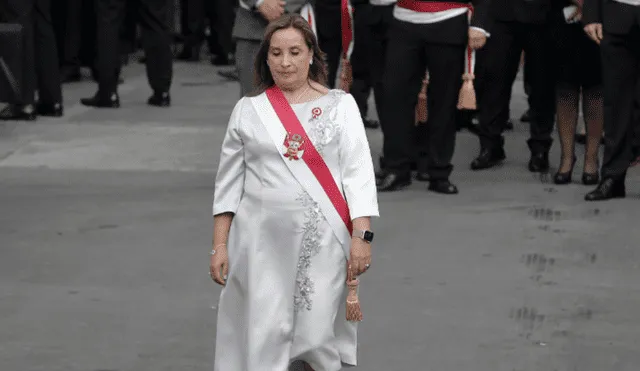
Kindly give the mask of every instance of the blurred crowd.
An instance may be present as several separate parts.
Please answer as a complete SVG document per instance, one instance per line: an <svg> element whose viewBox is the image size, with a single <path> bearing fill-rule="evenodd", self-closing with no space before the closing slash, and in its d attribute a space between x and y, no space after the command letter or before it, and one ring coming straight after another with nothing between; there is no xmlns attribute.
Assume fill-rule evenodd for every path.
<svg viewBox="0 0 640 371"><path fill-rule="evenodd" d="M506 161L504 133L513 128L509 110L514 82L519 71L523 71L529 109L520 119L530 125L528 170L534 173L549 173L553 131L557 130L561 153L553 180L558 185L572 183L572 173L578 161L576 146L584 143L581 183L596 187L584 197L590 201L624 197L627 170L636 163L640 153L640 0L352 0L56 0L55 7L51 0L0 0L0 18L3 23L21 25L23 65L20 94L0 113L0 119L34 120L40 115L63 116L61 84L82 79L81 68L87 67L98 86L95 95L82 99L82 105L112 109L121 106L117 90L122 65L127 63L131 53L142 48L151 92L148 105L168 108L171 104L172 61L199 62L205 40L214 65L230 65L229 69L218 72L239 82L242 96L254 90L254 59L268 23L284 13L300 13L310 22L328 62L329 87L348 90L358 102L365 127L382 130L384 142L378 175L378 191L397 191L409 185L414 180L429 182L429 190L444 194L457 194L459 188L450 181L457 131L467 128L479 136L480 152L469 162L472 171L491 169ZM373 93L378 120L369 117L368 99Z"/></svg>

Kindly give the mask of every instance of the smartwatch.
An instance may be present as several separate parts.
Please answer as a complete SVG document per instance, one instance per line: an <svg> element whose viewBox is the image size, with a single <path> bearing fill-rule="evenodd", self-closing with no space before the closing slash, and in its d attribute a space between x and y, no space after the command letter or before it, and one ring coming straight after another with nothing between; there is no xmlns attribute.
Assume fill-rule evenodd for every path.
<svg viewBox="0 0 640 371"><path fill-rule="evenodd" d="M374 233L368 230L358 230L354 229L353 232L352 237L356 237L360 238L364 240L368 243L371 243L373 239L374 235Z"/></svg>

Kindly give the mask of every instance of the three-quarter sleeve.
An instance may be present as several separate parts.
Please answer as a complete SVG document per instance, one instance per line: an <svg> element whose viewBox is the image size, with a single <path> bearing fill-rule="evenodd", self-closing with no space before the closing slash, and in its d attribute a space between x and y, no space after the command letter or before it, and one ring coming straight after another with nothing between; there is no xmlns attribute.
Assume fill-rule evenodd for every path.
<svg viewBox="0 0 640 371"><path fill-rule="evenodd" d="M215 184L213 207L213 216L227 212L236 213L244 191L245 168L244 149L244 145L240 133L241 114L244 98L241 98L233 109L222 145Z"/></svg>
<svg viewBox="0 0 640 371"><path fill-rule="evenodd" d="M364 126L359 109L352 95L346 94L343 98L343 119L339 147L341 179L343 189L352 219L369 216L379 216L374 167L369 145Z"/></svg>

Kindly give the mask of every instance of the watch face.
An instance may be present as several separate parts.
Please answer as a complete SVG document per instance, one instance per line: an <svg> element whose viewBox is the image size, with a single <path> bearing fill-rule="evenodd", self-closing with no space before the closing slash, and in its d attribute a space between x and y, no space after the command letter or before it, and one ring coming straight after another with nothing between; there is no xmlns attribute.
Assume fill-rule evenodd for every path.
<svg viewBox="0 0 640 371"><path fill-rule="evenodd" d="M364 234L364 239L369 242L371 242L373 240L373 236L374 236L373 232L367 231L365 231Z"/></svg>

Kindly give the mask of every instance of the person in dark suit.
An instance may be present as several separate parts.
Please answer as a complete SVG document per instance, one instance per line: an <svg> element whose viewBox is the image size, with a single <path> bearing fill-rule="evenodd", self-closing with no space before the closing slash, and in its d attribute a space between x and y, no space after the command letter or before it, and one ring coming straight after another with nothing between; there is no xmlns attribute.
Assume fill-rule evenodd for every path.
<svg viewBox="0 0 640 371"><path fill-rule="evenodd" d="M168 22L169 8L173 4L167 0L137 0L138 21L142 27L142 41L145 53L147 74L153 94L148 100L148 104L153 106L164 107L170 106L170 89L172 81L172 70L173 56L171 48L171 34ZM81 103L86 106L105 108L118 108L120 104L117 88L121 65L119 36L126 13L128 0L96 0L97 30L97 49L98 53L96 66L98 83L98 91L93 97L81 99Z"/></svg>
<svg viewBox="0 0 640 371"><path fill-rule="evenodd" d="M478 63L483 63L481 68L483 87L478 93L479 119L478 134L481 146L480 153L471 163L471 170L487 169L497 165L505 159L503 130L509 118L509 108L512 86L518 71L523 50L526 56L527 72L530 83L528 98L530 110L530 137L528 144L531 154L528 167L531 172L546 172L549 168L548 153L552 143L551 135L553 129L555 108L554 83L550 53L552 49L547 30L552 0L493 0L491 13L495 21L491 30L491 37L486 46L478 57Z"/></svg>
<svg viewBox="0 0 640 371"><path fill-rule="evenodd" d="M216 55L211 59L212 64L217 65L228 65L233 49L231 34L234 14L233 5L230 0L182 0L181 6L183 13L183 31L185 38L182 52L177 57L178 60L196 62L200 60L201 45L205 35L206 22L208 19L211 33L208 39L208 44L211 53Z"/></svg>
<svg viewBox="0 0 640 371"><path fill-rule="evenodd" d="M586 32L593 41L600 45L603 72L604 118L605 139L604 144L604 158L601 167L601 175L602 179L597 188L585 196L586 201L595 201L626 197L625 182L628 167L640 153L640 149L635 144L639 143L636 136L640 131L640 113L637 108L640 103L640 0L584 0L583 17Z"/></svg>
<svg viewBox="0 0 640 371"><path fill-rule="evenodd" d="M356 0L351 2L354 8L353 24L354 42L353 51L350 59L352 68L353 82L349 91L353 96L360 110L365 127L374 129L379 127L379 122L366 117L369 110L368 102L372 88L376 91L374 97L377 103L381 98L381 78L383 74L386 39L386 33L381 36L376 27L381 21L380 7L387 9L387 21L391 20L394 0L386 7L372 5L369 0Z"/></svg>
<svg viewBox="0 0 640 371"><path fill-rule="evenodd" d="M5 0L0 2L0 16L6 23L16 23L21 25L23 29L23 71L21 91L22 95L18 101L14 102L0 112L0 120L35 120L37 115L60 117L63 113L61 83L56 40L51 17L51 0ZM35 105L35 93L37 89L40 101Z"/></svg>
<svg viewBox="0 0 640 371"><path fill-rule="evenodd" d="M582 96L582 110L586 127L587 138L585 150L582 183L586 185L599 184L598 165L599 144L603 134L602 68L599 46L589 39L583 30L581 7L577 0L559 0L553 4L553 11L549 29L553 42L555 56L557 125L561 150L561 160L554 178L554 183L560 185L571 183L573 170L576 163L575 147L576 127L578 123L580 102Z"/></svg>
<svg viewBox="0 0 640 371"><path fill-rule="evenodd" d="M378 191L395 191L411 184L411 163L415 156L414 138L415 128L415 109L425 72L429 70L429 91L427 101L428 117L424 134L428 138L425 142L425 166L429 181L429 190L444 194L457 194L459 189L448 180L453 169L451 162L454 151L457 128L456 117L458 98L465 69L465 57L468 46L473 49L482 48L487 38L487 31L490 27L489 0L459 0L444 2L428 0L399 0L395 7L388 37L387 53L383 81L384 100L379 110L381 127L384 134L383 153L385 169L378 182ZM470 24L468 13L472 4L474 8Z"/></svg>
<svg viewBox="0 0 640 371"><path fill-rule="evenodd" d="M83 12L83 3L87 2L83 0L58 0L57 6L53 7L53 13L55 30L57 35L59 56L61 69L61 78L63 82L76 82L82 80L80 55L80 51L83 39L87 35L82 32Z"/></svg>
<svg viewBox="0 0 640 371"><path fill-rule="evenodd" d="M314 6L317 22L317 35L319 44L326 56L328 71L328 84L329 88L335 88L338 69L339 69L342 52L341 23L341 0L315 0Z"/></svg>

